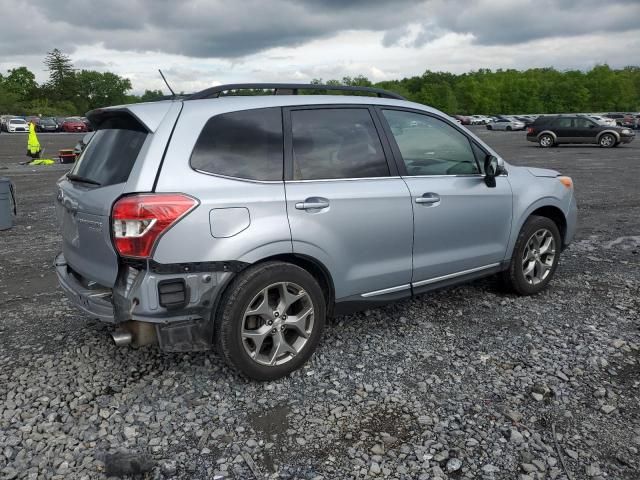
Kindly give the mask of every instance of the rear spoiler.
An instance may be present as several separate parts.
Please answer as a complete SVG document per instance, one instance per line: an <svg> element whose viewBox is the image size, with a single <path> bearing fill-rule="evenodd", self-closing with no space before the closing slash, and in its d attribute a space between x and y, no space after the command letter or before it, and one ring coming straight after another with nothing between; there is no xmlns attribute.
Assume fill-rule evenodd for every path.
<svg viewBox="0 0 640 480"><path fill-rule="evenodd" d="M100 128L100 124L110 118L122 116L132 116L151 133L155 132L174 102L172 101L161 101L159 102L154 102L126 105L103 108L96 109L88 112L86 116L95 128Z"/></svg>

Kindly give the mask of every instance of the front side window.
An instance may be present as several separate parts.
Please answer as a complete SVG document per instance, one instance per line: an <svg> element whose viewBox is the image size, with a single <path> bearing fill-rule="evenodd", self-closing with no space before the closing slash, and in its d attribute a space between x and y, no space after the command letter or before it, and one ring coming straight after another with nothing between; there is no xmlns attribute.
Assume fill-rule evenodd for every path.
<svg viewBox="0 0 640 480"><path fill-rule="evenodd" d="M369 110L365 108L321 108L323 109L292 110L291 115L294 171L293 176L294 180L334 179L351 178L383 177L389 175L389 170L383 150Z"/></svg>
<svg viewBox="0 0 640 480"><path fill-rule="evenodd" d="M412 176L427 175L456 175L479 174L480 172L472 147L468 139L464 134L445 122L430 116L411 112L392 110L382 110L402 156L408 175Z"/></svg>
<svg viewBox="0 0 640 480"><path fill-rule="evenodd" d="M578 128L589 128L596 125L596 123L588 119L584 118L578 118L576 119L575 120L575 126Z"/></svg>
<svg viewBox="0 0 640 480"><path fill-rule="evenodd" d="M283 179L283 148L282 117L280 108L266 108L232 112L218 115L208 120L199 136L191 156L190 165L194 169L214 174L252 180L275 181Z"/></svg>

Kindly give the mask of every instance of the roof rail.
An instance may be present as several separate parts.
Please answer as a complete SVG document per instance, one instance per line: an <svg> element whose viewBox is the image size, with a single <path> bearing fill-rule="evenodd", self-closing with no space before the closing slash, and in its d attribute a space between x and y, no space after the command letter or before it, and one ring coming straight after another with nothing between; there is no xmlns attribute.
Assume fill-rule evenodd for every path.
<svg viewBox="0 0 640 480"><path fill-rule="evenodd" d="M274 83L247 83L243 84L229 84L212 87L192 94L183 100L196 100L203 99L218 98L222 92L233 90L273 90L274 95L284 95L288 94L297 95L300 90L320 90L356 92L374 94L381 98L388 98L402 100L407 100L400 95L383 89L368 87L362 87L338 85L304 84Z"/></svg>

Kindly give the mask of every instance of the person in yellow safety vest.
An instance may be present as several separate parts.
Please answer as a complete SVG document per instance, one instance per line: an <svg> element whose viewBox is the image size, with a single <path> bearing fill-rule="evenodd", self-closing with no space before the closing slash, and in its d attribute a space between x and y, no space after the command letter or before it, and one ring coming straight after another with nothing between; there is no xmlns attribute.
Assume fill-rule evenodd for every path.
<svg viewBox="0 0 640 480"><path fill-rule="evenodd" d="M29 122L29 130L27 150L27 155L34 159L40 158L41 148L40 143L36 134L35 130L35 126L33 122Z"/></svg>

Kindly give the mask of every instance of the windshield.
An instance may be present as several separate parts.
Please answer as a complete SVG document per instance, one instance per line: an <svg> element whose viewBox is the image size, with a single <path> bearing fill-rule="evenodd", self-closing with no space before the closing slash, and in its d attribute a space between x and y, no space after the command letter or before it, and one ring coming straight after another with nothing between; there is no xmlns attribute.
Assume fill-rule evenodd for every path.
<svg viewBox="0 0 640 480"><path fill-rule="evenodd" d="M12 124L26 124L26 121L22 119L11 119L10 122Z"/></svg>

